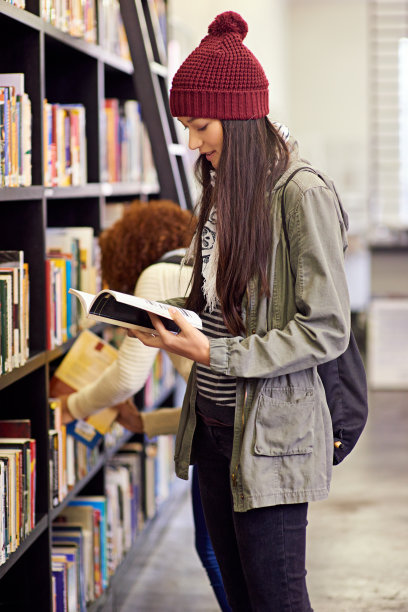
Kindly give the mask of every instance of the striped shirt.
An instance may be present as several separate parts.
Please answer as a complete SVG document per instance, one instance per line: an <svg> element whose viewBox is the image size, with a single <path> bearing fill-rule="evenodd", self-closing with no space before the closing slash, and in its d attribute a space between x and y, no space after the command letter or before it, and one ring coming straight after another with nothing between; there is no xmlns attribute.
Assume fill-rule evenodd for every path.
<svg viewBox="0 0 408 612"><path fill-rule="evenodd" d="M197 387L198 391L197 400L197 407L198 413L206 419L214 420L225 425L233 425L236 399L236 378L212 372L210 368L202 364L197 364ZM220 338L231 337L230 333L226 327L223 319L220 306L218 304L211 314L207 310L200 315L203 323L203 333L209 338Z"/></svg>

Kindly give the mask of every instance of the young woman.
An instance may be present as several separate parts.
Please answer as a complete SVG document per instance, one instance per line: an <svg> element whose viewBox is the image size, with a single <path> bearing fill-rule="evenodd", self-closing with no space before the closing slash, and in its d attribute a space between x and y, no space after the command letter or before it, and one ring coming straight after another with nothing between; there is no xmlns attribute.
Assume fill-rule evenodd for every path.
<svg viewBox="0 0 408 612"><path fill-rule="evenodd" d="M286 186L284 222L281 216L282 188L295 169L308 165L300 160L295 141L286 139L268 119L268 83L260 63L243 44L248 24L236 13L227 11L213 20L207 35L176 72L170 94L171 111L189 132L189 146L199 153L196 169L202 189L198 210L198 224L192 248L194 264L191 290L188 299L173 299L170 303L197 311L203 319L203 332L193 328L175 311L172 315L182 330L177 336L166 331L156 316L152 317L156 334L133 333L147 345L162 348L194 361L182 410L176 445L176 471L180 478L187 478L190 463L196 464L205 516L231 608L243 612L309 612L311 608L306 586L305 549L308 502L324 499L329 492L333 454L332 424L317 366L340 355L347 348L350 329L349 299L344 268L347 220L331 181L324 182L313 172L300 171Z"/></svg>
<svg viewBox="0 0 408 612"><path fill-rule="evenodd" d="M105 286L127 293L134 293L139 296L162 301L176 294L185 295L191 278L191 267L187 266L180 270L177 255L181 252L184 256L186 248L190 243L196 225L193 215L172 202L160 200L149 202L134 202L117 222L100 236L102 276ZM146 347L135 338L125 337L118 351L118 358L91 384L77 392L63 398L64 422L86 417L104 407L119 404L120 414L118 421L132 431L146 434L151 438L161 434L176 434L180 415L180 409L164 409L140 415L132 402L128 400L144 386L159 349ZM192 492L196 550L207 573L216 598L223 612L229 611L218 566L203 517L197 477L194 473ZM170 354L174 366L184 379L188 379L192 361Z"/></svg>

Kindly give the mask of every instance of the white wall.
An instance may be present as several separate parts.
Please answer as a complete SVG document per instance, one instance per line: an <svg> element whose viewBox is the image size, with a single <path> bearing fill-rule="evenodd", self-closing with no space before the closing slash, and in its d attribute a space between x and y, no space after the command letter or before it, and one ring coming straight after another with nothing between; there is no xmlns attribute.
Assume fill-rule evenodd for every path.
<svg viewBox="0 0 408 612"><path fill-rule="evenodd" d="M289 4L287 38L288 48L289 102L288 116L291 128L301 142L304 155L320 167L325 169L335 180L350 215L352 233L366 228L367 218L368 120L368 79L367 0L292 0Z"/></svg>
<svg viewBox="0 0 408 612"><path fill-rule="evenodd" d="M263 67L270 83L270 108L272 116L279 118L287 104L286 94L285 43L286 34L285 17L287 2L283 0L236 0L232 1L218 0L195 1L189 0L169 0L169 38L177 40L180 46L180 64L208 32L208 26L217 15L230 9L237 12L248 22L248 33L244 42L255 55Z"/></svg>
<svg viewBox="0 0 408 612"><path fill-rule="evenodd" d="M351 233L364 231L367 225L368 107L367 23L366 12L368 0L251 0L191 2L191 0L169 0L170 37L176 40L179 46L179 55L175 66L170 67L171 74L207 33L208 26L215 16L225 10L235 10L246 19L250 28L245 42L260 61L270 82L270 116L285 123L300 141L302 155L327 172L335 179L351 218Z"/></svg>

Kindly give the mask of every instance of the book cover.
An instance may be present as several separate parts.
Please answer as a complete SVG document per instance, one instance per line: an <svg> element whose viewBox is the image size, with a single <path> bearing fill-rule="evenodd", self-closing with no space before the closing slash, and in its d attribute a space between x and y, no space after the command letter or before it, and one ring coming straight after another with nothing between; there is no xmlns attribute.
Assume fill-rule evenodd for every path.
<svg viewBox="0 0 408 612"><path fill-rule="evenodd" d="M78 298L88 318L128 328L150 332L155 329L148 314L153 313L157 315L168 330L174 333L180 332L179 328L173 320L169 311L171 306L167 304L107 289L93 295L70 287L69 292ZM195 312L180 308L176 308L186 319L189 323L198 329L202 329L202 323L200 318Z"/></svg>
<svg viewBox="0 0 408 612"><path fill-rule="evenodd" d="M50 396L56 397L78 391L90 383L95 381L100 375L117 357L117 350L98 336L89 330L84 330L78 337L58 367L50 381ZM85 420L77 420L67 424L67 433L79 440L90 448L94 448L110 428L117 415L117 410L111 407L107 407L90 416Z"/></svg>

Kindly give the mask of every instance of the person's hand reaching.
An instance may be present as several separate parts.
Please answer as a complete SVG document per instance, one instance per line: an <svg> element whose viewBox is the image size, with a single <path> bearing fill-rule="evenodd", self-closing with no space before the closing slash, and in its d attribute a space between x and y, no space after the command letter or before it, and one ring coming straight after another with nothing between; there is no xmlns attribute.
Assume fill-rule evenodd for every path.
<svg viewBox="0 0 408 612"><path fill-rule="evenodd" d="M71 414L68 408L68 400L69 394L67 394L59 397L61 404L62 412L61 410L62 424L65 425L71 422L76 419L71 415Z"/></svg>
<svg viewBox="0 0 408 612"><path fill-rule="evenodd" d="M137 433L144 433L144 428L143 421L139 411L131 399L129 399L119 404L115 405L115 408L119 410L117 418L117 422L130 431Z"/></svg>

